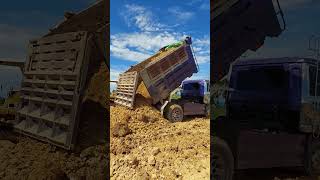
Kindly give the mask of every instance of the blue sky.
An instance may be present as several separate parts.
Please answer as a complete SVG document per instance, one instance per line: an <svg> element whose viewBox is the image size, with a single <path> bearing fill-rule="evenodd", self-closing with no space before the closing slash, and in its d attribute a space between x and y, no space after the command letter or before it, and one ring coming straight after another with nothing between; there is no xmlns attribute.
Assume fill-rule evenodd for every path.
<svg viewBox="0 0 320 180"><path fill-rule="evenodd" d="M117 80L119 74L127 70L130 66L138 63L149 57L158 51L162 47L166 45L180 40L186 35L192 36L193 41L193 47L195 51L195 55L199 64L200 72L194 75L192 79L209 79L210 75L210 5L209 0L169 1L171 0L154 1L146 0L111 0L110 23L111 44L110 48L111 80ZM111 84L111 89L115 89L115 84Z"/></svg>
<svg viewBox="0 0 320 180"><path fill-rule="evenodd" d="M58 0L52 1L32 0L30 1L2 1L0 8L0 59L24 61L27 55L27 45L30 39L38 38L47 33L49 29L53 27L63 20L63 15L65 11L78 12L85 9L96 0ZM0 97L6 95L7 90L11 87L19 87L21 81L22 75L19 69L5 66L0 66L0 84L4 87L0 92Z"/></svg>
<svg viewBox="0 0 320 180"><path fill-rule="evenodd" d="M255 52L249 51L245 53L246 58L267 57L285 57L287 56L314 57L314 54L308 50L309 38L311 35L315 35L320 36L320 23L318 19L320 16L320 0L279 0L279 1L284 12L287 28L279 37L275 38L266 38L265 44L260 49Z"/></svg>

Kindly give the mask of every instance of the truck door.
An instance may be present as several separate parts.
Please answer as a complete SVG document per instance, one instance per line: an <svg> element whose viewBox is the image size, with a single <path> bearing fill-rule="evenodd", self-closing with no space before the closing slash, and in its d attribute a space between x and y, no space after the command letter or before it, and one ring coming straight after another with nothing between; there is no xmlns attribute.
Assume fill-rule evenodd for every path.
<svg viewBox="0 0 320 180"><path fill-rule="evenodd" d="M284 167L296 167L303 166L303 162L305 142L306 138L304 134L297 134L279 133L275 134L267 132L259 131L245 131L241 130L240 133L238 143L238 160L237 167L238 169L261 168Z"/></svg>

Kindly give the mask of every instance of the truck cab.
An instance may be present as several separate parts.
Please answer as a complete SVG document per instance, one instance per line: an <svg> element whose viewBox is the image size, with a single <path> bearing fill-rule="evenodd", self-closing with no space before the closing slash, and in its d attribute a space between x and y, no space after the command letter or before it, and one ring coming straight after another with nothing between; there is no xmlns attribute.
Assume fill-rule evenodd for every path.
<svg viewBox="0 0 320 180"><path fill-rule="evenodd" d="M228 115L230 120L241 120L240 125L244 127L263 129L267 128L280 131L301 132L310 133L316 130L311 128L319 125L316 118L319 118L313 114L318 111L320 90L317 86L320 81L316 82L317 68L317 60L313 59L293 57L295 58L279 58L273 59L245 60L236 62L232 68L230 80L230 87L227 107Z"/></svg>
<svg viewBox="0 0 320 180"><path fill-rule="evenodd" d="M220 141L224 141L227 144L225 152L230 152L225 159L233 159L229 162L224 162L224 164L233 164L233 168L237 170L241 169L262 168L287 167L303 167L307 173L314 174L319 172L319 149L320 145L319 140L319 118L320 82L317 77L317 69L318 61L314 59L294 57L290 58L280 58L241 60L236 61L232 66L226 103L227 108L226 117L223 121L216 120L214 128Z"/></svg>
<svg viewBox="0 0 320 180"><path fill-rule="evenodd" d="M177 94L181 94L179 98L170 98L170 100L165 103L162 109L164 109L163 114L167 119L173 122L182 121L185 116L194 115L205 115L205 116L209 115L210 110L209 105L210 107L210 84L209 80L186 80L182 82L181 87L179 91L173 91ZM177 97L176 95L173 97Z"/></svg>

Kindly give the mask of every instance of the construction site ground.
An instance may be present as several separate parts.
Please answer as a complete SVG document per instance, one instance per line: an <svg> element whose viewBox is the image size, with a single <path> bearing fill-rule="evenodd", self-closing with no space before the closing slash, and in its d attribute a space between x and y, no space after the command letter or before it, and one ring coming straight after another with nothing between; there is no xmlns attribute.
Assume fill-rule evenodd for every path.
<svg viewBox="0 0 320 180"><path fill-rule="evenodd" d="M55 180L72 179L76 180L85 179L107 179L107 174L108 164L102 162L108 162L108 149L107 145L99 145L90 147L78 153L72 153L55 147L55 146L25 137L13 135L9 135L2 130L0 144L0 179L9 180L17 179L20 180L29 180L44 179Z"/></svg>
<svg viewBox="0 0 320 180"><path fill-rule="evenodd" d="M110 173L111 179L135 179L139 180L144 179L210 179L210 123L209 119L198 117L192 117L182 122L172 123L162 117L159 111L150 105L148 99L138 94L136 100L136 108L132 110L119 106L110 106L111 119L110 150Z"/></svg>

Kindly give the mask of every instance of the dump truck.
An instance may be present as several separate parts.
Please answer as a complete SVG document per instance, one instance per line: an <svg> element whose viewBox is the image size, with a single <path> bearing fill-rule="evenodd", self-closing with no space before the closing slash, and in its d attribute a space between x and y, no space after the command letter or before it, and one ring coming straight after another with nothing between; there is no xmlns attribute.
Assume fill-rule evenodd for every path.
<svg viewBox="0 0 320 180"><path fill-rule="evenodd" d="M20 94L20 100L16 109L15 119L10 122L13 127L15 132L49 143L68 150L80 150L89 146L106 142L108 137L107 131L108 127L106 118L108 114L108 96L109 88L107 83L100 83L103 81L107 82L109 74L109 66L107 59L109 48L106 47L109 40L108 3L106 0L98 1L88 8L78 13L66 12L64 15L65 19L53 28L44 36L30 41L28 47L28 52L26 61L23 67L19 64L15 64L11 62L2 62L3 65L13 65L20 66L23 72L23 77Z"/></svg>
<svg viewBox="0 0 320 180"><path fill-rule="evenodd" d="M145 88L152 102L151 104L158 108L164 117L174 122L183 120L183 115L199 114L190 111L191 107L198 109L200 114L207 114L209 105L203 102L204 95L199 94L196 99L202 98L201 102L195 101L195 96L193 96L193 101L188 91L188 87L193 86L197 86L200 92L202 88L202 93L209 94L208 87L209 83L206 81L186 81L182 84L183 94L183 98L179 100L170 100L170 95L175 89L179 87L184 80L189 77L198 72L197 64L193 54L191 37L187 37L182 42L173 44L160 49L156 54L136 65L132 67L124 73L119 75L119 80L118 80L114 100L115 103L130 108L134 108L135 101L135 97L137 93L137 89L142 83Z"/></svg>
<svg viewBox="0 0 320 180"><path fill-rule="evenodd" d="M168 102L165 106L163 113L164 117L173 122L182 121L185 116L198 115L210 117L210 81L202 79L200 80L186 80L182 82L181 87L178 91L174 93L180 95L175 98L169 98Z"/></svg>
<svg viewBox="0 0 320 180"><path fill-rule="evenodd" d="M231 64L244 53L249 50L255 51L261 47L267 37L279 37L286 27L286 24L280 4L278 0L222 0L218 0L214 3L211 3L211 16L210 20L211 30L211 80L211 86L212 86L227 74ZM210 125L212 130L211 139L211 147L215 147L211 155L211 170L212 168L211 176L213 179L228 180L232 179L236 161L230 156L237 147L235 146L230 147L231 145L228 140L234 138L235 134L232 133L237 126L228 126L228 129L223 129L226 132L231 132L226 136L218 136L217 131L223 130L218 128L216 122L214 120ZM225 118L220 118L219 122L228 124L228 121L224 121ZM262 156L254 157L257 159Z"/></svg>

